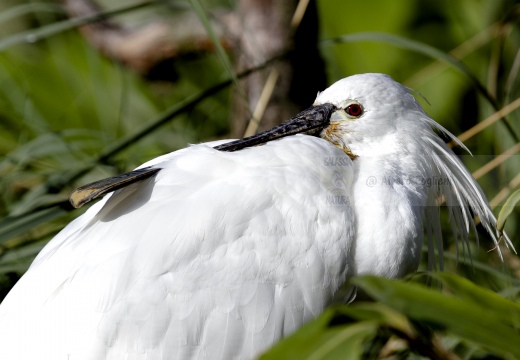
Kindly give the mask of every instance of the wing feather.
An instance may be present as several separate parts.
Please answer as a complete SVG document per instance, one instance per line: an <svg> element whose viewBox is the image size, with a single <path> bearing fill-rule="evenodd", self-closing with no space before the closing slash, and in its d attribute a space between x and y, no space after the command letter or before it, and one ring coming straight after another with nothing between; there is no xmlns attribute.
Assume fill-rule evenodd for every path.
<svg viewBox="0 0 520 360"><path fill-rule="evenodd" d="M346 155L326 141L308 136L295 136L258 147L232 153L219 152L208 145L197 145L165 156L143 165L163 168L156 176L118 190L93 206L49 243L0 307L1 339L30 338L31 348L39 348L38 359L99 359L143 358L150 359L251 358L322 311L348 276L348 260L353 234L353 220L350 205L329 202L332 190L326 185L338 170L350 172L349 163L328 164L323 157ZM15 345L0 349L0 358L26 359L27 344L22 347Z"/></svg>

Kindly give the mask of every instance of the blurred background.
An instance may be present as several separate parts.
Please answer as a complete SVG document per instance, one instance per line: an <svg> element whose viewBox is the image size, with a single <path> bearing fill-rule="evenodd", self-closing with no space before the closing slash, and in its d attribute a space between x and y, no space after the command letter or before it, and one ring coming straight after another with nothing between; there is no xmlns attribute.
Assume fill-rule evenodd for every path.
<svg viewBox="0 0 520 360"><path fill-rule="evenodd" d="M194 143L224 138L239 138L276 125L312 104L317 92L347 75L369 72L386 73L417 92L416 96L431 117L462 139L474 156L459 148L454 148L480 183L497 216L508 198L520 187L520 89L518 75L520 67L520 0L404 0L394 1L306 0L273 1L251 0L132 1L114 0L1 0L0 5L0 300L5 296L48 240L86 209L73 210L67 200L69 192L79 185L131 170L147 160ZM446 271L463 276L482 288L516 300L520 284L520 262L515 254L504 249L504 264L481 228L480 246L473 240L470 248L457 247L446 218L444 242ZM447 336L444 346L462 358L489 358L506 354ZM504 228L519 249L520 212L515 206ZM409 340L402 353L409 356L417 351ZM431 283L429 276L416 276L415 283ZM426 253L421 270L427 269Z"/></svg>

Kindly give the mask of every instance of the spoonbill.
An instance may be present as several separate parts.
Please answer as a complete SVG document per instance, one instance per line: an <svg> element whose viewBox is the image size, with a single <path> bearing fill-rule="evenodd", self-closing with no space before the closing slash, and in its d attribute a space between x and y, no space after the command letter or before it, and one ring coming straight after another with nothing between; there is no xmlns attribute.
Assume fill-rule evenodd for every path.
<svg viewBox="0 0 520 360"><path fill-rule="evenodd" d="M50 241L0 306L0 358L29 360L144 359L252 359L320 313L334 301L346 301L352 293L347 280L363 273L398 279L418 269L423 242L442 244L439 211L440 198L446 201L455 235L467 243L476 215L496 244L495 221L482 190L456 155L445 144L438 132L456 141L455 137L426 114L407 88L383 74L361 74L342 79L317 95L314 106L269 132L233 142L222 141L193 145L149 161L135 171L81 187L70 196L76 207L110 192Z"/></svg>

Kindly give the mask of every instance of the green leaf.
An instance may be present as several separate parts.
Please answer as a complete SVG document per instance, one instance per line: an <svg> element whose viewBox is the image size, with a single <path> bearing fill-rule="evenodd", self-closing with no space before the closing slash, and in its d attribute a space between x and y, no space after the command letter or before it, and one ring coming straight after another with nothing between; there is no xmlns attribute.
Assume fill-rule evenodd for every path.
<svg viewBox="0 0 520 360"><path fill-rule="evenodd" d="M292 335L282 340L260 358L261 360L278 359L305 359L309 360L326 359L360 359L362 352L362 342L368 338L375 336L378 327L376 322L372 321L368 321L347 325L330 326L330 322L337 313L337 309L330 309L317 319L309 323Z"/></svg>
<svg viewBox="0 0 520 360"><path fill-rule="evenodd" d="M506 222L508 218L511 214L515 206L519 201L520 203L520 190L517 190L509 197L503 206L500 212L499 213L497 220L497 225L496 227L499 232L502 232L504 228Z"/></svg>
<svg viewBox="0 0 520 360"><path fill-rule="evenodd" d="M444 252L443 256L447 259L470 266L471 268L478 269L487 273L499 279L501 279L508 283L512 283L520 286L520 280L514 277L508 275L494 267L476 259L470 259L468 255L468 257L460 257L455 254L448 252ZM428 250L427 248L423 248L423 251L427 252ZM438 256L437 250L434 255Z"/></svg>
<svg viewBox="0 0 520 360"><path fill-rule="evenodd" d="M46 209L36 211L32 213L13 217L7 217L0 221L0 244L13 237L24 233L43 223L49 222L67 213L67 212L62 206L54 206Z"/></svg>
<svg viewBox="0 0 520 360"><path fill-rule="evenodd" d="M466 279L456 275L447 273L440 273L438 274L431 274L431 276L441 280L443 284L448 286L457 296L474 304L482 308L481 311L486 312L497 317L502 321L516 326L520 325L520 305L484 288L478 286Z"/></svg>
<svg viewBox="0 0 520 360"><path fill-rule="evenodd" d="M416 321L433 324L464 339L506 358L520 358L520 336L518 332L506 323L473 302L441 294L437 291L431 290L421 285L380 278L372 276L366 276L361 278L354 279L353 283L359 286L375 299L401 312Z"/></svg>
<svg viewBox="0 0 520 360"><path fill-rule="evenodd" d="M27 268L34 258L41 250L45 245L47 241L35 241L37 242L25 243L17 247L12 249L0 257L0 273L8 270L6 269L12 268L11 271L20 267L25 267Z"/></svg>
<svg viewBox="0 0 520 360"><path fill-rule="evenodd" d="M350 317L359 321L368 321L377 322L379 326L385 326L393 328L411 336L414 332L408 319L402 314L382 303L368 303L360 302L358 303L354 302L354 303L338 308L337 312Z"/></svg>

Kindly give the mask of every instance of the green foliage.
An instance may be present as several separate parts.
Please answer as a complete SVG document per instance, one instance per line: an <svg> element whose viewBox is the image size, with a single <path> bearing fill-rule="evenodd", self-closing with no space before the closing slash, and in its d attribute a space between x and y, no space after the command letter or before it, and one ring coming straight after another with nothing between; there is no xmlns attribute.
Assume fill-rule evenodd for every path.
<svg viewBox="0 0 520 360"><path fill-rule="evenodd" d="M520 323L520 305L453 274L441 273L432 276L444 286L444 292L413 282L404 282L369 276L354 279L353 284L371 296L377 303L360 302L330 308L318 319L308 324L293 335L283 340L266 353L261 359L367 359L384 358L392 355L402 359L411 359L419 355L433 359L480 358L487 356L494 356L506 359L520 359L519 335Z"/></svg>
<svg viewBox="0 0 520 360"><path fill-rule="evenodd" d="M517 190L509 197L504 205L497 218L497 230L501 232L502 232L505 226L506 221L513 211L517 203L520 202L520 190Z"/></svg>

